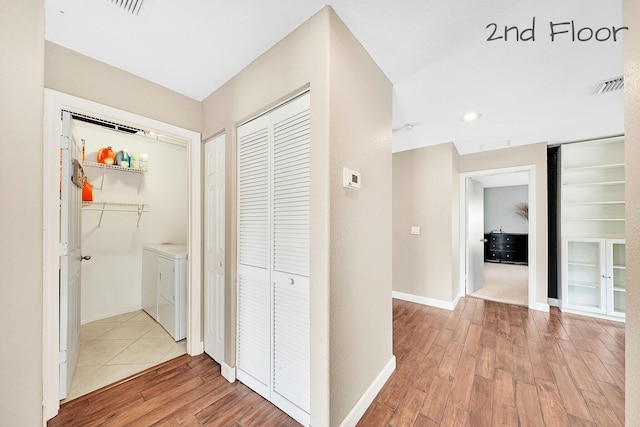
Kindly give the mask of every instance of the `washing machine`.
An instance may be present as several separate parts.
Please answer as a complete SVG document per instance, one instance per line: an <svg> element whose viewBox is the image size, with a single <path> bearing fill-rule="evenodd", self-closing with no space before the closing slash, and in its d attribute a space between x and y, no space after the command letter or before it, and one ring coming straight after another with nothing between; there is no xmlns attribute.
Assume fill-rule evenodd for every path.
<svg viewBox="0 0 640 427"><path fill-rule="evenodd" d="M161 244L157 245L147 245L143 247L143 275L142 297L143 309L148 313L177 341L184 339L186 335L187 311L186 307L187 291L187 249L186 245L168 244Z"/></svg>

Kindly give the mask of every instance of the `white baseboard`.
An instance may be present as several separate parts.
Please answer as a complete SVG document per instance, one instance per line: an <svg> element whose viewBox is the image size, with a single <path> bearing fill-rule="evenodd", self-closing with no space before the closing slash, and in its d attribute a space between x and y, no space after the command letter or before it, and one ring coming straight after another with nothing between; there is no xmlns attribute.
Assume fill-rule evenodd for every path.
<svg viewBox="0 0 640 427"><path fill-rule="evenodd" d="M225 363L223 363L225 362L221 363L221 374L225 379L231 383L234 383L236 380L236 371L235 367L231 367Z"/></svg>
<svg viewBox="0 0 640 427"><path fill-rule="evenodd" d="M608 314L597 313L586 311L577 310L565 307L560 309L563 313L567 313L596 318L603 319L620 322L626 322L625 317L614 316L606 315Z"/></svg>
<svg viewBox="0 0 640 427"><path fill-rule="evenodd" d="M560 300L555 298L547 298L548 305L551 306L556 307L560 307Z"/></svg>
<svg viewBox="0 0 640 427"><path fill-rule="evenodd" d="M550 305L548 304L540 303L536 303L535 306L535 310L547 312L551 311L550 310Z"/></svg>
<svg viewBox="0 0 640 427"><path fill-rule="evenodd" d="M395 369L396 365L396 359L394 355L390 360L356 404L345 418L340 425L340 427L354 427L364 414Z"/></svg>
<svg viewBox="0 0 640 427"><path fill-rule="evenodd" d="M187 353L192 356L196 356L202 354L204 351L204 343L203 341L199 341L191 340L187 337Z"/></svg>
<svg viewBox="0 0 640 427"><path fill-rule="evenodd" d="M85 325L85 324L100 320L106 319L108 318L141 310L141 307L132 307L125 309L116 311L93 316L89 318L81 319L81 325Z"/></svg>
<svg viewBox="0 0 640 427"><path fill-rule="evenodd" d="M402 300L421 304L434 307L439 308L450 310L454 310L460 298L460 295L457 296L454 301L451 302L433 299L416 295L393 291L391 297Z"/></svg>

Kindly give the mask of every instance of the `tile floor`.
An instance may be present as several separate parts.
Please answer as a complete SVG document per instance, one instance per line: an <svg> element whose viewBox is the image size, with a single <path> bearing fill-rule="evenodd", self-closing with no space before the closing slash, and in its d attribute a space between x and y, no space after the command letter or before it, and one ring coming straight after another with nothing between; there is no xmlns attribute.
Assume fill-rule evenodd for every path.
<svg viewBox="0 0 640 427"><path fill-rule="evenodd" d="M82 325L80 335L80 354L69 393L65 401L71 400L136 373L186 353L186 340L175 342L171 336L155 321L143 311L136 311Z"/></svg>

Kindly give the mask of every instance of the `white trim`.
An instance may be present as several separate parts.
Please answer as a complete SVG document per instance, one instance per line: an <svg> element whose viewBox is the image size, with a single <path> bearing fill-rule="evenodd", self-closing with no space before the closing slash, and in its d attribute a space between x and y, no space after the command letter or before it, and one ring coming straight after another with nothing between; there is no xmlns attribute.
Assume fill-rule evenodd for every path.
<svg viewBox="0 0 640 427"><path fill-rule="evenodd" d="M543 311L549 311L549 304L537 303L537 277L536 273L537 261L536 253L537 239L537 223L536 206L537 208L536 164L528 165L461 173L460 178L459 204L461 213L459 216L460 222L460 243L460 270L459 274L460 280L459 289L460 295L466 295L467 248L466 239L466 179L481 176L491 175L499 173L528 172L529 176L528 191L529 203L528 240L528 269L529 273L528 296L528 308Z"/></svg>
<svg viewBox="0 0 640 427"><path fill-rule="evenodd" d="M351 410L343 420L340 425L340 427L351 427L356 425L374 400L375 398L394 371L396 367L396 358L393 354L390 360Z"/></svg>
<svg viewBox="0 0 640 427"><path fill-rule="evenodd" d="M59 409L58 372L59 324L58 264L59 214L59 152L60 116L63 109L98 117L174 136L187 141L189 180L189 229L188 244L189 250L188 295L187 308L189 315L187 321L187 352L192 356L203 352L203 343L201 339L201 275L202 265L201 236L202 232L201 217L201 142L199 133L73 96L45 88L43 150L43 348L42 358L43 382L43 405L47 420L58 414Z"/></svg>
<svg viewBox="0 0 640 427"><path fill-rule="evenodd" d="M609 315L605 313L598 313L587 311L583 311L575 309L561 308L562 313L567 313L590 317L607 320L616 321L623 323L627 320L623 317Z"/></svg>
<svg viewBox="0 0 640 427"><path fill-rule="evenodd" d="M235 367L231 367L224 362L222 363L221 364L221 374L228 382L233 383L236 381L236 369Z"/></svg>
<svg viewBox="0 0 640 427"><path fill-rule="evenodd" d="M538 311L549 312L550 310L550 306L549 304L541 303L536 303L534 308L533 306L533 310L534 309ZM531 307L529 307L530 308L531 310Z"/></svg>
<svg viewBox="0 0 640 427"><path fill-rule="evenodd" d="M117 316L123 314L130 313L133 311L140 310L140 307L133 307L124 310L120 310L105 314L106 315L97 316L90 318L84 319L81 323L81 325L83 325L96 321L102 320L111 317Z"/></svg>
<svg viewBox="0 0 640 427"><path fill-rule="evenodd" d="M410 294L394 291L392 291L392 297L398 299L411 302L434 307L444 309L450 310L450 311L454 310L460 298L460 294L451 302L447 301L439 300L421 296Z"/></svg>
<svg viewBox="0 0 640 427"><path fill-rule="evenodd" d="M555 307L560 307L560 300L556 298L547 298L547 302L550 307L552 306Z"/></svg>

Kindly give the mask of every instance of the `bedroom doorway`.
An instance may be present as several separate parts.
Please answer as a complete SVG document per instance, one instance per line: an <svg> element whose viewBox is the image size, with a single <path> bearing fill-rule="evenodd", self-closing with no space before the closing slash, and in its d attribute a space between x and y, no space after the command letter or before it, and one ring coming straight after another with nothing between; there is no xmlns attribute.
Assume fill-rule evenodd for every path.
<svg viewBox="0 0 640 427"><path fill-rule="evenodd" d="M535 282L532 278L535 273L535 259L532 248L535 248L535 219L528 213L534 211L535 203L534 166L489 170L461 174L461 238L463 278L461 285L461 294L484 299L525 306L535 308Z"/></svg>

